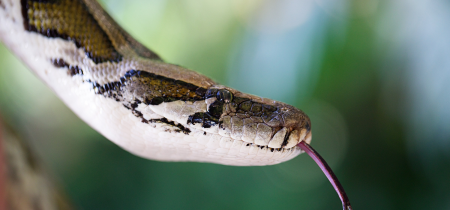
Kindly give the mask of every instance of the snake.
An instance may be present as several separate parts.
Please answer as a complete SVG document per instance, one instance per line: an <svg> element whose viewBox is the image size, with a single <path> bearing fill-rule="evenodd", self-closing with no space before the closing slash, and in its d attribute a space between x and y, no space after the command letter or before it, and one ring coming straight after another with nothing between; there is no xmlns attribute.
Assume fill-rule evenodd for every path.
<svg viewBox="0 0 450 210"><path fill-rule="evenodd" d="M290 160L303 152L308 152L325 171L332 171L314 149L309 145L312 139L311 120L304 112L293 106L277 101L248 94L220 84L205 76L181 66L165 62L160 56L140 43L118 25L95 0L0 0L0 40L19 58L30 68L32 72L51 88L62 101L81 119L112 142L133 154L148 159L163 161L195 161L237 166L259 166L276 164ZM339 184L334 187L339 193L345 209L351 209L347 196L332 172L327 177Z"/></svg>

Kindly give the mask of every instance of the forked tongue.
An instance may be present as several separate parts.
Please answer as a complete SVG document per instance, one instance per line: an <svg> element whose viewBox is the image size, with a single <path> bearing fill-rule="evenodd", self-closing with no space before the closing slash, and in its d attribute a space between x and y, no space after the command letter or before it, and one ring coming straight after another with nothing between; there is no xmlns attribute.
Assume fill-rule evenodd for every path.
<svg viewBox="0 0 450 210"><path fill-rule="evenodd" d="M324 173L336 191L340 198L342 202L343 208L345 210L352 210L352 208L350 204L350 202L342 186L336 176L333 172L332 170L323 158L308 144L304 141L301 141L298 145L301 149L305 151L318 165Z"/></svg>

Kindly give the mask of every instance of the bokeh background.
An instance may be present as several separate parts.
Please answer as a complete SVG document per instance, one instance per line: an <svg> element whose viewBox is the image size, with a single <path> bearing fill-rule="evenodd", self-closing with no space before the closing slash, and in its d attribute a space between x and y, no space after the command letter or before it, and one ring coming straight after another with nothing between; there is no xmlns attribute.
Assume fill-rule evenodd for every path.
<svg viewBox="0 0 450 210"><path fill-rule="evenodd" d="M312 120L313 139L312 144L331 165L346 190L355 209L450 209L450 3L445 0L276 0L138 0L132 1L104 0L100 2L120 24L140 41L163 57L166 61L193 69L221 83L246 92L292 104L306 112ZM4 46L0 44L0 111L3 117L32 144L47 167L69 196L75 205L82 209L341 209L337 194L316 164L305 154L288 162L273 166L261 167L234 167L201 163L168 163L141 159L122 150L104 138L79 119L40 81L17 59Z"/></svg>

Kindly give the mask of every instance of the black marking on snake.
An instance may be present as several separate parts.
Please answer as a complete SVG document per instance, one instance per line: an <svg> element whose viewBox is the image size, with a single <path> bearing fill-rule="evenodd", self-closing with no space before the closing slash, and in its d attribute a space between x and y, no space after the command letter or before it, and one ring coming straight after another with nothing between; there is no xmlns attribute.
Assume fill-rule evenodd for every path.
<svg viewBox="0 0 450 210"><path fill-rule="evenodd" d="M187 124L191 124L195 125L197 123L201 123L203 128L210 128L211 126L215 126L219 124L219 119L212 116L207 112L198 112L188 117Z"/></svg>
<svg viewBox="0 0 450 210"><path fill-rule="evenodd" d="M72 76L79 75L83 75L83 71L80 67L76 66L73 66L67 63L64 59L60 58L58 59L52 59L51 61L54 66L58 68L68 68L68 74Z"/></svg>
<svg viewBox="0 0 450 210"><path fill-rule="evenodd" d="M163 123L169 125L174 126L178 128L178 129L174 131L178 132L183 132L183 133L188 135L191 132L190 129L186 128L180 124L176 123L175 123L172 121L170 121L166 118L162 118L158 119L152 119L148 121L151 122L158 123L156 122Z"/></svg>
<svg viewBox="0 0 450 210"><path fill-rule="evenodd" d="M223 107L225 103L229 103L233 97L231 93L227 90L213 89L208 89L205 94L205 99L215 97L218 99L209 106L208 112L198 112L188 117L187 124L191 124L195 125L197 123L201 123L203 128L209 128L213 126L219 125L219 127L221 123L219 120L223 113L224 109Z"/></svg>
<svg viewBox="0 0 450 210"><path fill-rule="evenodd" d="M51 61L55 67L59 68L68 67L70 66L66 61L61 58L57 59L51 59Z"/></svg>
<svg viewBox="0 0 450 210"><path fill-rule="evenodd" d="M285 135L284 139L281 145L281 148L285 147L287 145L290 134L290 132L287 132Z"/></svg>
<svg viewBox="0 0 450 210"><path fill-rule="evenodd" d="M135 109L142 103L140 100L136 100L136 101L128 106L126 105L124 105L124 107L132 111L135 116L141 119L141 122L148 124L151 123L160 123L168 125L174 127L178 128L173 131L177 132L182 132L187 135L191 132L190 129L186 128L182 125L169 120L167 118L153 119L148 120L144 118L143 113ZM170 130L166 130L166 132L170 132Z"/></svg>

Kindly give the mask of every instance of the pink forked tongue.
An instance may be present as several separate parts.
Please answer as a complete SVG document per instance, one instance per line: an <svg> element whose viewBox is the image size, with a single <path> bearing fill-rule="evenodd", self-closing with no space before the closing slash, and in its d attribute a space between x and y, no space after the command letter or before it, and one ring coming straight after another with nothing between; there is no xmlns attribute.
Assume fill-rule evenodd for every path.
<svg viewBox="0 0 450 210"><path fill-rule="evenodd" d="M321 156L308 144L304 141L301 141L298 145L301 149L305 151L319 166L326 176L338 194L342 202L343 208L345 210L352 210L352 208L350 204L350 202L342 186L333 172L329 166Z"/></svg>

